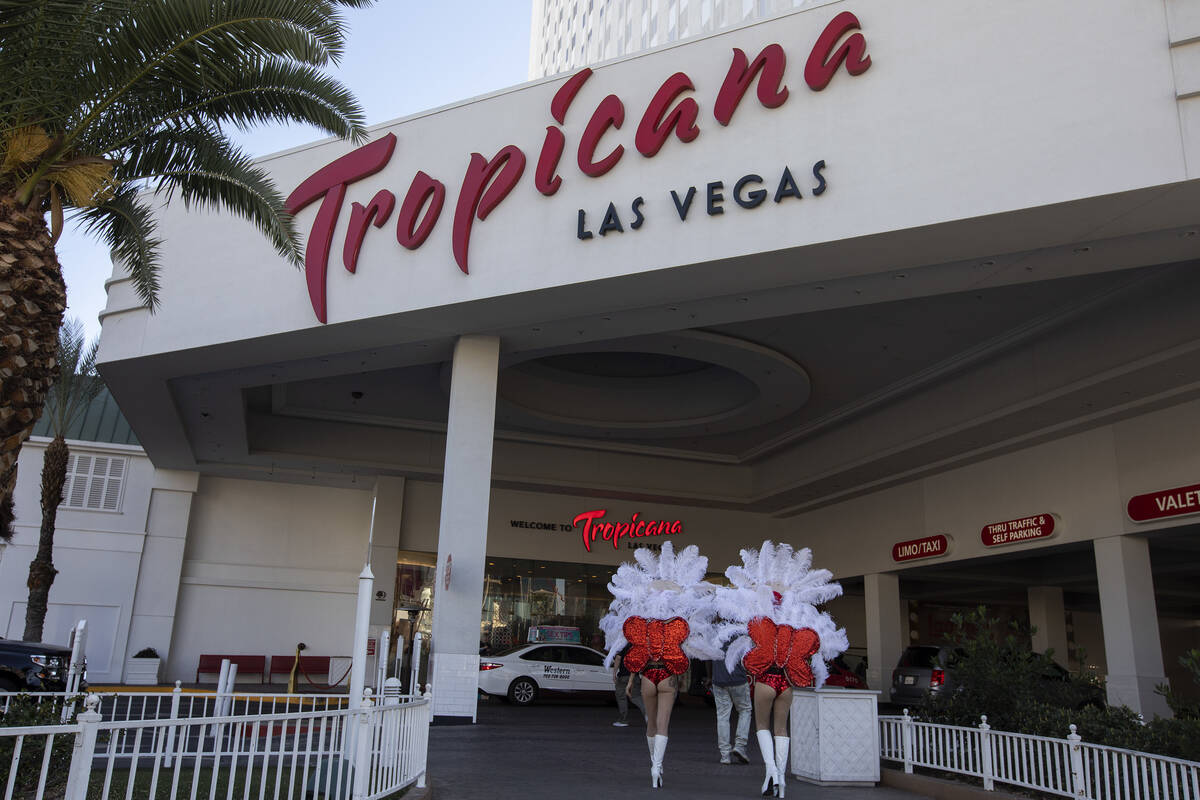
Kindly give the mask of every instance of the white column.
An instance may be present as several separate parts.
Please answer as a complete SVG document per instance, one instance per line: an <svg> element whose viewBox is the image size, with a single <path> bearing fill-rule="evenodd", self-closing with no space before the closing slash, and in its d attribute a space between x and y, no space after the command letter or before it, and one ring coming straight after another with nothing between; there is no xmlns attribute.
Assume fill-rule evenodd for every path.
<svg viewBox="0 0 1200 800"><path fill-rule="evenodd" d="M480 623L486 553L499 347L497 337L470 335L458 339L453 357L440 520L432 634L433 715L474 719L477 705Z"/></svg>
<svg viewBox="0 0 1200 800"><path fill-rule="evenodd" d="M374 587L374 576L370 564L364 564L363 571L359 574L349 690L349 707L353 709L360 707L363 697L367 665L367 649L368 631Z"/></svg>
<svg viewBox="0 0 1200 800"><path fill-rule="evenodd" d="M195 668L194 659L185 662L173 657L172 644L182 568L187 541L191 507L199 482L200 473L155 469L146 524L146 535L143 541L131 611L127 639L114 654L113 671L123 675L124 659L148 645L157 649L162 661L159 680L187 675L189 681ZM91 633L94 637L99 632L93 628Z"/></svg>
<svg viewBox="0 0 1200 800"><path fill-rule="evenodd" d="M1167 682L1164 672L1148 544L1145 538L1129 535L1094 540L1094 546L1107 668L1106 683L1109 703L1126 705L1150 719L1156 715L1167 717L1172 716L1164 698L1155 694L1155 686Z"/></svg>
<svg viewBox="0 0 1200 800"><path fill-rule="evenodd" d="M1068 646L1065 611L1062 588L1051 586L1032 586L1027 588L1030 623L1034 630L1032 636L1032 647L1035 652L1043 653L1051 649L1054 660L1063 667L1069 667Z"/></svg>
<svg viewBox="0 0 1200 800"><path fill-rule="evenodd" d="M864 575L868 659L867 672L867 682L870 689L880 691L881 700L890 702L891 676L905 645L904 632L907 626L901 624L905 616L899 593L899 575L892 573L877 573Z"/></svg>

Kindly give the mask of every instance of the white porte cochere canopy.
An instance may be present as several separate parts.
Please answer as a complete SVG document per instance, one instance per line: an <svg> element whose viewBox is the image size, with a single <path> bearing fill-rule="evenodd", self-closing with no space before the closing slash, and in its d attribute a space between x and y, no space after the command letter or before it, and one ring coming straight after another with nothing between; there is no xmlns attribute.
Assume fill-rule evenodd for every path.
<svg viewBox="0 0 1200 800"><path fill-rule="evenodd" d="M1150 711L1165 670L1155 616L1173 613L1168 579L1151 570L1155 531L1186 550L1187 509L1145 521L1124 513L1132 496L1200 483L1199 456L1175 434L1200 420L1200 275L1200 15L1185 0L1167 0L1165 16L1134 0L898 3L861 0L817 4L790 15L520 86L372 128L365 143L322 141L263 159L304 232L305 267L285 263L250 225L209 211L164 206L161 308L150 314L117 265L103 319L101 372L155 466L231 481L269 481L360 489L394 478L437 486L431 524L398 549L437 551L438 613L434 613L434 714L472 716L477 688L479 612L487 555L618 563L626 543L582 545L578 528L555 540L500 540L497 517L571 521L577 511L609 508L607 520L699 518L693 538L718 569L767 535L813 547L819 564L860 582L866 608L861 624L875 682L887 677L906 635L897 573L932 565L1008 557L1047 548L1096 558L1083 580L1104 620L1110 695ZM287 565L248 530L235 550L205 563ZM401 496L382 517L397 522L416 507ZM347 526L345 545L361 555L367 532ZM179 569L201 560L191 533ZM1056 529L1032 534L1038 514ZM1038 578L1057 585L1070 569Z"/></svg>

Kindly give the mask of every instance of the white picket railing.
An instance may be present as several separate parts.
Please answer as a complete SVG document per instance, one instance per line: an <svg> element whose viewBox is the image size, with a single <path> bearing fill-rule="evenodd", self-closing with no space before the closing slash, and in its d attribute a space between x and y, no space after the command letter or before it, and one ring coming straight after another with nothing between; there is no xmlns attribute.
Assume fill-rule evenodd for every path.
<svg viewBox="0 0 1200 800"><path fill-rule="evenodd" d="M335 800L374 800L413 784L424 785L430 706L429 697L387 699L377 706L367 699L359 709L340 708L260 714L236 714L132 720L105 720L99 712L100 697L92 694L85 699L86 708L72 724L18 728L0 728L0 750L7 751L2 764L4 800L17 797L41 800L49 787L67 800L129 798L134 791L153 798L212 798L219 789L228 798L235 790L241 797L304 798L310 796Z"/></svg>
<svg viewBox="0 0 1200 800"><path fill-rule="evenodd" d="M226 693L182 689L178 681L174 690L165 692L90 692L86 694L100 698L98 709L105 721L133 721L187 717L251 714L273 714L296 710L333 710L347 707L349 700L347 694L277 694L250 692ZM7 713L10 705L17 697L24 697L37 704L67 702L67 709L73 709L70 700L82 700L84 693L46 692L30 692L14 693L0 692L0 713Z"/></svg>
<svg viewBox="0 0 1200 800"><path fill-rule="evenodd" d="M911 773L914 767L923 767L980 778L985 790L993 791L995 782L1083 800L1195 800L1200 797L1200 763L1083 742L1073 724L1067 737L1062 739L991 730L985 715L978 727L952 726L918 721L905 710L903 716L880 716L880 758L903 763L905 771Z"/></svg>

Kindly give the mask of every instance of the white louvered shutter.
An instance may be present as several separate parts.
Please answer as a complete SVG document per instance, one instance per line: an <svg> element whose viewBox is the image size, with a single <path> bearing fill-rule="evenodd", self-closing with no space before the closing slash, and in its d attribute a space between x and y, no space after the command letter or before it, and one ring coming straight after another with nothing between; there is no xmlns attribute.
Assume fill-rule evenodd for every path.
<svg viewBox="0 0 1200 800"><path fill-rule="evenodd" d="M64 506L68 508L92 510L119 511L122 489L128 460L124 457L72 453L69 457L67 469L67 480L64 490Z"/></svg>

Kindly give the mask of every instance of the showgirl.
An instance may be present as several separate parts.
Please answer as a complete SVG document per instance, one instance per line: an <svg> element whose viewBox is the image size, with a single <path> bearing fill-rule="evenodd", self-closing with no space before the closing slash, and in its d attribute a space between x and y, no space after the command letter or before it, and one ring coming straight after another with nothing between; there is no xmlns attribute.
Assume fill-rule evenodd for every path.
<svg viewBox="0 0 1200 800"><path fill-rule="evenodd" d="M717 627L716 645L727 645L725 660L731 670L740 659L752 683L756 735L767 770L761 794L785 797L788 753L791 745L787 725L793 687L822 687L828 675L826 663L845 651L849 644L844 629L839 629L827 612L818 611L817 606L843 594L840 584L830 583L831 573L827 570L812 570L812 553L806 548L794 552L792 546L765 541L759 550L743 549L740 553L743 564L730 566L725 573L731 585L716 589L715 610L723 622Z"/></svg>
<svg viewBox="0 0 1200 800"><path fill-rule="evenodd" d="M661 787L670 716L678 688L679 676L688 670L690 658L713 659L721 657L714 624L713 593L716 587L703 581L708 563L694 545L686 547L677 555L670 541L664 543L660 555L648 549L634 550L636 564L622 563L608 587L614 598L600 625L606 636L607 665L629 645L630 649L624 654L624 663L629 670L642 675L641 688L647 724L647 743L651 759L651 781L653 787Z"/></svg>

